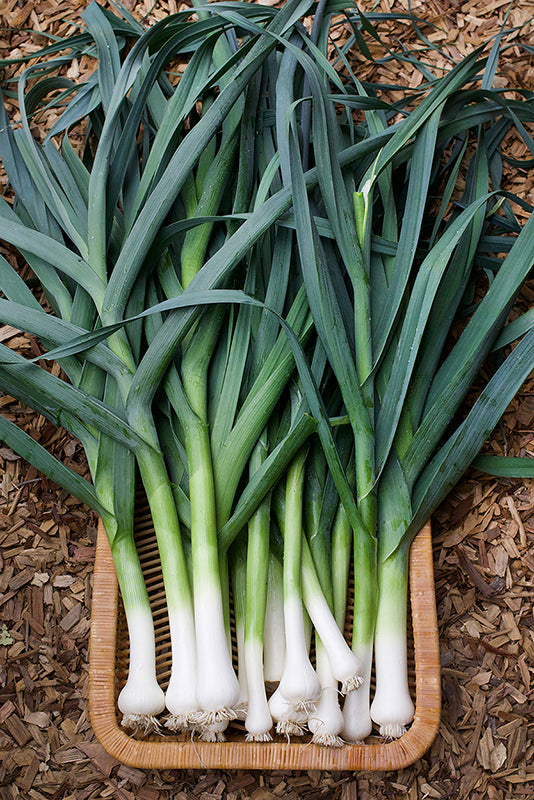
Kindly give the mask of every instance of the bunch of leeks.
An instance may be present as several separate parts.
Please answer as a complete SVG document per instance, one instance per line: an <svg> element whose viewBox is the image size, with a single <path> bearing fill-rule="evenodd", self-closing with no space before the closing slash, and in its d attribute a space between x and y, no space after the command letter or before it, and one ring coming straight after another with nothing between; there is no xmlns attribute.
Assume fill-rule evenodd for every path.
<svg viewBox="0 0 534 800"><path fill-rule="evenodd" d="M0 435L6 443L98 512L108 533L127 617L130 640L130 674L118 700L125 726L150 731L166 708L166 728L219 740L231 720L242 715L249 740L267 741L275 721L278 733L297 736L309 728L316 743L333 746L366 739L375 721L384 736L399 737L414 712L406 684L406 558L413 536L469 465L534 364L530 316L506 327L508 312L534 261L530 219L522 228L500 188L500 143L513 123L532 149L524 124L533 118L530 101L508 101L491 89L500 39L486 58L477 51L429 85L411 111L379 101L350 71L350 40L329 62L330 36L342 13L358 33L362 19L339 3L317 5L289 0L280 10L247 3L200 4L145 29L123 8L116 17L93 2L84 13L85 31L67 42L52 44L18 82L20 124L16 129L2 111L0 152L15 199L0 204L0 238L17 248L42 286L38 300L5 259L0 262L0 318L36 336L67 377L64 381L2 345L0 388L72 432L84 445L93 485L76 476L4 418ZM164 693L156 676L154 626L134 538L134 496L138 480L146 491L158 542L171 631L172 673ZM489 354L520 338L520 342L494 372L462 423L450 425ZM99 66L87 83L76 86L51 73L89 47ZM53 91L61 113L41 145L35 140L29 122ZM351 548L356 579L351 649L343 637ZM238 672L230 657L230 585L238 637ZM78 154L68 135L84 121L86 148ZM463 334L451 346L448 332L459 316L465 319ZM373 648L377 689L370 705ZM309 653L314 628L315 666ZM467 175L461 196L457 177ZM270 697L265 684L279 683ZM480 285L480 267L490 279Z"/></svg>

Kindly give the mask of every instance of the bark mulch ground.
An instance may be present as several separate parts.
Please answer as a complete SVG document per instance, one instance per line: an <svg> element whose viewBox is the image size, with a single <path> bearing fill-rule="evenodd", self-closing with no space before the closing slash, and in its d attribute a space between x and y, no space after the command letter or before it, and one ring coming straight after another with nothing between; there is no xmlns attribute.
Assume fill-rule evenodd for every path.
<svg viewBox="0 0 534 800"><path fill-rule="evenodd" d="M406 770L387 773L144 771L124 766L107 755L94 737L88 715L88 641L96 520L87 510L0 444L0 800L51 800L180 800L305 798L312 800L331 797L343 800L453 798L501 800L531 796L534 790L533 727L534 620L532 611L534 560L534 481L496 480L471 470L434 515L434 557L442 665L443 710L439 734L427 755ZM441 48L424 54L436 66L446 66L443 52L457 58L498 32L510 7L508 0L457 2L412 2L429 42ZM79 0L3 0L0 10L0 56L36 50L44 41L30 30L63 35L73 30L86 3ZM497 76L502 85L534 89L534 59L519 43L534 45L533 2L512 4L506 24L515 30ZM527 383L487 445L491 452L534 456L534 380ZM83 475L85 466L81 446L7 396L0 396L0 409ZM355 56L361 75L416 86L420 76L408 65L370 64ZM423 47L410 22L381 22L379 29L384 42L393 47ZM179 7L175 1L134 3L125 1L137 15L156 19ZM534 202L532 173L510 169L507 187ZM0 339L28 355L37 354L35 343L12 328L0 326ZM408 0L386 0L361 6L383 12L408 10ZM534 280L526 285L520 303L533 306ZM513 156L526 156L513 135L508 145ZM71 65L73 78L91 68L88 62ZM375 59L384 54L384 46L370 40Z"/></svg>

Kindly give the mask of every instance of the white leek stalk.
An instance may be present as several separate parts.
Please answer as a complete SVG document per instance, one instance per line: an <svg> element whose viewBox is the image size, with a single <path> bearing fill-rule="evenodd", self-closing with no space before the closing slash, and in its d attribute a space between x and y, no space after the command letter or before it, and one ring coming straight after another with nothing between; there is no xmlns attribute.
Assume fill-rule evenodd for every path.
<svg viewBox="0 0 534 800"><path fill-rule="evenodd" d="M268 581L263 643L264 678L266 682L279 682L282 675L285 658L285 634L283 604L283 571L282 564L271 551L269 557Z"/></svg>
<svg viewBox="0 0 534 800"><path fill-rule="evenodd" d="M249 521L247 556L245 630L244 653L248 706L245 723L247 741L270 741L273 722L268 706L265 683L263 660L263 640L267 599L267 590L269 566L270 512L270 497L266 497ZM254 450L250 460L250 470L252 475L261 465L267 456L266 432Z"/></svg>
<svg viewBox="0 0 534 800"><path fill-rule="evenodd" d="M240 690L239 684L233 668L227 638L221 589L218 554L216 518L210 448L206 424L197 418L196 422L185 430L186 446L190 469L191 528L194 608L197 658L197 678L196 695L200 710L199 723L209 724L235 718L234 706L238 703Z"/></svg>
<svg viewBox="0 0 534 800"><path fill-rule="evenodd" d="M336 680L341 683L341 693L346 694L357 689L362 684L361 665L356 655L349 647L337 623L320 586L307 540L303 536L302 549L302 578L303 596L307 611L329 657L332 673Z"/></svg>
<svg viewBox="0 0 534 800"><path fill-rule="evenodd" d="M165 705L171 716L165 721L165 726L173 731L189 730L192 726L198 712L198 704L196 696L196 646L193 614L189 612L184 613L174 607L169 613L169 621L171 637L172 657L172 668L171 675L165 696Z"/></svg>
<svg viewBox="0 0 534 800"><path fill-rule="evenodd" d="M344 720L343 737L349 741L361 742L371 733L372 727L370 712L370 683L375 625L377 584L376 583L376 542L363 531L355 531L354 536L354 611L352 623L352 649L362 665L362 685L353 696L348 695L343 706Z"/></svg>
<svg viewBox="0 0 534 800"><path fill-rule="evenodd" d="M193 633L195 626L187 566L181 540L180 528L172 491L163 459L150 453L146 459L143 453L138 453L138 461L143 482L146 490L156 534L161 561L170 628L172 655L171 677L164 701L171 715L166 724L172 731L187 728L198 708L195 668L196 656L195 640Z"/></svg>
<svg viewBox="0 0 534 800"><path fill-rule="evenodd" d="M352 646L361 664L362 684L359 689L346 695L343 706L343 738L348 741L361 744L372 732L372 722L370 714L370 684L373 650L373 645L371 641L367 646Z"/></svg>
<svg viewBox="0 0 534 800"><path fill-rule="evenodd" d="M284 590L284 616L286 647L285 663L279 687L282 697L297 710L309 710L321 694L321 685L309 659L301 591L301 559L303 539L302 526L302 495L306 454L304 453L295 458L287 472L284 530L284 557L283 568Z"/></svg>
<svg viewBox="0 0 534 800"><path fill-rule="evenodd" d="M249 701L248 678L245 644L245 634L244 619L236 622L236 632L238 659L238 668L237 677L239 685L239 696L235 710L237 719L241 720L245 720L248 712Z"/></svg>
<svg viewBox="0 0 534 800"><path fill-rule="evenodd" d="M245 652L248 694L248 704L245 725L247 732L246 741L269 741L273 738L270 732L273 725L273 720L270 712L266 694L263 669L263 656L261 640L249 639L245 643Z"/></svg>
<svg viewBox="0 0 534 800"><path fill-rule="evenodd" d="M414 705L409 694L406 628L407 616L407 594L408 546L404 544L399 547L395 553L380 564L379 573L379 591L378 608L375 637L375 656L376 690L371 706L371 717L380 727L380 734L386 738L400 738L413 718Z"/></svg>
<svg viewBox="0 0 534 800"><path fill-rule="evenodd" d="M360 614L356 613L353 620L353 637L352 648L361 666L362 685L357 690L346 695L343 706L343 740L361 744L372 731L372 723L369 710L370 702L370 682L372 662L374 622L371 615ZM353 548L353 535L344 506L340 504L337 512L332 535L332 563L334 615L340 629L344 629L345 623L351 552ZM366 564L358 547L355 551L356 572L355 579L356 604L360 605L372 602L374 581L362 574ZM367 552L364 546L363 553Z"/></svg>
<svg viewBox="0 0 534 800"><path fill-rule="evenodd" d="M316 635L315 639L316 645L316 669L321 685L321 695L316 704L315 711L310 714L308 721L308 726L313 735L312 740L314 744L329 747L343 747L343 741L340 735L343 729L344 721L338 698L338 683L332 672L330 660L320 638ZM349 695L357 695L358 691L352 691Z"/></svg>
<svg viewBox="0 0 534 800"><path fill-rule="evenodd" d="M244 539L238 539L234 546L232 556L232 591L236 638L238 666L237 677L240 689L238 702L235 711L239 720L245 720L248 704L247 669L245 654L245 613L247 593L247 551Z"/></svg>
<svg viewBox="0 0 534 800"><path fill-rule="evenodd" d="M118 707L123 715L121 723L124 727L146 733L158 729L157 715L162 712L165 706L164 694L157 681L155 661L156 654L154 625L150 603L134 538L135 502L135 461L132 453L106 436L100 434L99 441L98 458L93 470L96 491L105 508L113 508L113 514L103 514L102 518L111 549L126 616L129 638L129 667L127 680L118 697ZM104 399L111 404L116 404L118 397L118 386L112 379L107 378Z"/></svg>
<svg viewBox="0 0 534 800"><path fill-rule="evenodd" d="M133 537L126 537L114 542L115 566L126 615L129 637L129 666L127 682L119 694L118 703L119 709L124 716L121 723L124 727L141 730L146 733L159 727L155 717L165 709L165 696L157 680L155 666L155 640L153 619Z"/></svg>

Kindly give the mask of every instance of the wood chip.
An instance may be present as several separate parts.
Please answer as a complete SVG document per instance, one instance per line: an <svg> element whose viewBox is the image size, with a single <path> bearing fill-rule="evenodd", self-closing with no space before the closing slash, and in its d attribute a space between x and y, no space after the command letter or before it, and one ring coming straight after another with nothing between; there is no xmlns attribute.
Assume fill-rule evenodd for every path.
<svg viewBox="0 0 534 800"><path fill-rule="evenodd" d="M32 736L28 729L16 714L12 714L5 720L4 724L6 729L15 740L19 746L23 746L31 740Z"/></svg>
<svg viewBox="0 0 534 800"><path fill-rule="evenodd" d="M82 612L82 608L81 604L77 604L64 616L60 622L61 628L67 633L80 619Z"/></svg>
<svg viewBox="0 0 534 800"><path fill-rule="evenodd" d="M90 742L81 742L77 744L77 748L94 764L101 773L107 777L111 775L112 770L119 765L118 761L107 753L97 740Z"/></svg>
<svg viewBox="0 0 534 800"><path fill-rule="evenodd" d="M33 712L27 712L24 717L24 722L29 724L38 726L40 728L47 728L50 723L50 714L45 712L35 711Z"/></svg>
<svg viewBox="0 0 534 800"><path fill-rule="evenodd" d="M23 773L19 786L22 790L28 792L32 786L39 772L40 762L38 758L34 757L26 769Z"/></svg>
<svg viewBox="0 0 534 800"><path fill-rule="evenodd" d="M136 769L127 765L121 765L117 771L117 776L123 780L128 781L136 786L142 786L146 781L146 776L144 772L138 769Z"/></svg>

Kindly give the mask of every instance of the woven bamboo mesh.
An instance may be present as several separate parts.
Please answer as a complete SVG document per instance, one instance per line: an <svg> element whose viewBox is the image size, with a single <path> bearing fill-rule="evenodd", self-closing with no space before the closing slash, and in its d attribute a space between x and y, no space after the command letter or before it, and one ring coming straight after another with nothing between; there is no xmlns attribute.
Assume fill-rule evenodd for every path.
<svg viewBox="0 0 534 800"><path fill-rule="evenodd" d="M243 725L237 721L228 728L226 743L205 743L194 740L185 735L166 734L137 738L120 728L116 702L120 689L125 683L128 665L128 635L110 550L103 527L99 527L94 577L90 650L90 713L94 732L106 751L123 763L140 768L259 769L382 770L399 769L418 760L428 749L436 734L440 715L440 686L439 653L432 562L431 532L428 524L417 536L412 546L410 558L410 594L411 624L408 631L411 641L410 682L416 705L415 721L399 740L386 742L372 736L365 745L348 744L338 750L310 744L310 737L290 740L280 737L269 743L245 743ZM166 687L170 673L170 637L161 572L155 537L147 505L141 500L136 519L136 538L155 621L157 674L162 688Z"/></svg>

